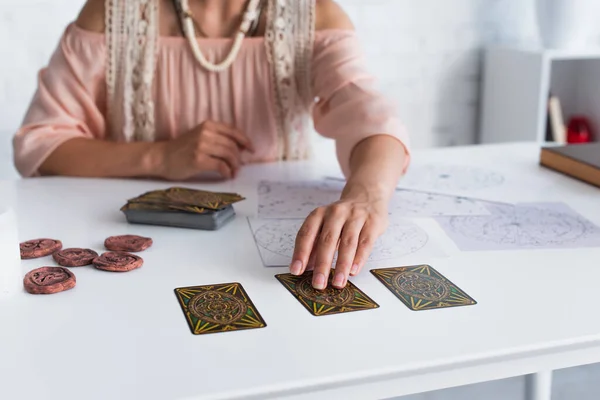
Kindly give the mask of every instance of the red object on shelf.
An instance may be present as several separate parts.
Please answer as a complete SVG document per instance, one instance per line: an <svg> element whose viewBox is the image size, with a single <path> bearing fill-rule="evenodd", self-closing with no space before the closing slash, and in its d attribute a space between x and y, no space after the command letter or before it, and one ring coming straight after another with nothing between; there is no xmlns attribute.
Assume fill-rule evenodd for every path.
<svg viewBox="0 0 600 400"><path fill-rule="evenodd" d="M567 129L567 143L572 144L588 143L593 141L593 135L590 122L588 118L583 116L575 116L570 119Z"/></svg>

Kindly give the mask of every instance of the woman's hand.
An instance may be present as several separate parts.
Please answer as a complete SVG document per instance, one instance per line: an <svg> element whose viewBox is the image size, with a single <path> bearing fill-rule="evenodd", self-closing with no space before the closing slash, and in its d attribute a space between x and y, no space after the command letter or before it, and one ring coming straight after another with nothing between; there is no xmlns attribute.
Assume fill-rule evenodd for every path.
<svg viewBox="0 0 600 400"><path fill-rule="evenodd" d="M326 288L336 249L338 254L332 286L340 289L345 287L349 276L354 276L358 274L366 263L376 241L387 229L388 221L388 200L372 188L362 187L355 187L348 185L339 201L331 205L317 209L311 213L302 226L297 236L291 271L295 275L301 275L307 270L314 269L312 283L314 288L321 290Z"/></svg>
<svg viewBox="0 0 600 400"><path fill-rule="evenodd" d="M229 179L235 177L242 163L241 158L242 151L247 150L253 153L254 149L251 142L247 136L233 127L222 123L211 121L206 121L202 124L176 139L160 143L160 149L161 169L159 174L163 179L172 180L187 180L202 172L217 172L224 178Z"/></svg>

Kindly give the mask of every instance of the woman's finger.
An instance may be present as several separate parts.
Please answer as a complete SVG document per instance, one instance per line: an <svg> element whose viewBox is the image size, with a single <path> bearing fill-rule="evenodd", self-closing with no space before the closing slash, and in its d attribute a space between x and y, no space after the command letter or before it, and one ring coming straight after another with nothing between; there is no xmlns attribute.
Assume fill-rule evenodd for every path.
<svg viewBox="0 0 600 400"><path fill-rule="evenodd" d="M228 137L234 140L241 147L253 152L255 151L254 147L250 139L241 131L229 125L223 123L212 121L207 121L206 126L210 129L215 130L219 133Z"/></svg>
<svg viewBox="0 0 600 400"><path fill-rule="evenodd" d="M318 234L314 242L310 257L309 258L307 266L305 270L306 271L314 271L316 255L316 251L317 245L319 241L319 236Z"/></svg>
<svg viewBox="0 0 600 400"><path fill-rule="evenodd" d="M227 163L231 170L235 172L240 168L240 161L235 152L229 147L218 144L207 145L203 151L208 155L214 158L220 159Z"/></svg>
<svg viewBox="0 0 600 400"><path fill-rule="evenodd" d="M241 165L241 152L239 146L230 138L216 133L210 136L209 143L213 145L219 145L227 148L235 154L236 158Z"/></svg>
<svg viewBox="0 0 600 400"><path fill-rule="evenodd" d="M319 234L324 216L324 209L317 209L309 215L299 230L296 238L294 252L291 265L290 266L290 272L295 275L299 275L303 274L307 267L315 241Z"/></svg>
<svg viewBox="0 0 600 400"><path fill-rule="evenodd" d="M335 274L333 280L333 286L339 289L344 288L354 265L360 235L365 223L365 219L352 219L347 221L342 230L338 251L338 257L335 270Z"/></svg>
<svg viewBox="0 0 600 400"><path fill-rule="evenodd" d="M376 241L379 236L377 226L368 220L363 227L359 237L356 253L352 267L350 272L352 276L358 275L366 263L372 251Z"/></svg>
<svg viewBox="0 0 600 400"><path fill-rule="evenodd" d="M228 179L233 178L235 171L231 169L231 167L226 162L219 158L208 157L203 166L209 171L215 171L219 173L223 178Z"/></svg>
<svg viewBox="0 0 600 400"><path fill-rule="evenodd" d="M344 206L333 205L328 207L321 231L316 249L315 268L314 268L312 284L315 289L322 290L327 287L328 280L332 266L334 257L342 231L348 215Z"/></svg>

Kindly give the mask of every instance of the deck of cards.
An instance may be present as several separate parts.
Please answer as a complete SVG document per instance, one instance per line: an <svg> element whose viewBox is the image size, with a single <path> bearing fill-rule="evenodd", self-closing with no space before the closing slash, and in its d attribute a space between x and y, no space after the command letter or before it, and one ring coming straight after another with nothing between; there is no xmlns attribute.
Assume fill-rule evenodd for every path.
<svg viewBox="0 0 600 400"><path fill-rule="evenodd" d="M243 196L233 193L218 193L179 187L175 187L164 190L159 190L148 192L130 200L121 209L129 223L166 226L204 230L218 230L235 217L234 204L243 200Z"/></svg>

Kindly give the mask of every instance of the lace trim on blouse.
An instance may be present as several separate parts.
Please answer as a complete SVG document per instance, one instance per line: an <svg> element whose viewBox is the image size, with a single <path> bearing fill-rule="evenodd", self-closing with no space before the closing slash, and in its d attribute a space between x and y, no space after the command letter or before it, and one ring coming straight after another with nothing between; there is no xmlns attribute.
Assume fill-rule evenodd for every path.
<svg viewBox="0 0 600 400"><path fill-rule="evenodd" d="M155 112L152 92L158 47L159 27L158 0L106 0L106 37L108 53L106 70L108 119L111 132L122 130L126 141L155 141ZM308 157L308 136L311 110L314 103L311 87L311 73L310 68L313 52L315 29L315 0L269 0L265 43L267 54L271 66L279 142L279 159L284 160L302 159Z"/></svg>

